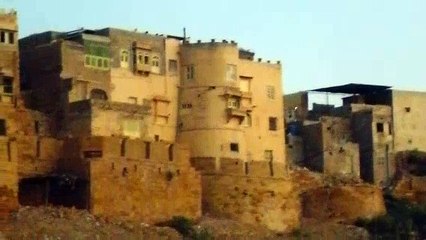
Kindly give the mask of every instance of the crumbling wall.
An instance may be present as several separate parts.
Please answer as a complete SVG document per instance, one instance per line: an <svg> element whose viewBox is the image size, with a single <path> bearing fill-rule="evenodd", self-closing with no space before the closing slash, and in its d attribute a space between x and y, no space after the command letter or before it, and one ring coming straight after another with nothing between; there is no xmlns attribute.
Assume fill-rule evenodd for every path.
<svg viewBox="0 0 426 240"><path fill-rule="evenodd" d="M18 203L18 163L16 147L16 142L12 141L6 137L0 138L0 231L4 225L4 223L8 221L10 217L12 212L17 210L19 206Z"/></svg>
<svg viewBox="0 0 426 240"><path fill-rule="evenodd" d="M202 176L203 204L203 213L218 217L227 217L245 223L260 225L279 232L289 232L297 228L300 224L301 208L299 197L294 188L292 182L283 178L257 177L252 177L232 175L224 175L218 174L208 175L206 174Z"/></svg>
<svg viewBox="0 0 426 240"><path fill-rule="evenodd" d="M394 189L393 193L397 198L401 198L406 199L412 202L419 203L425 203L426 201L426 177L424 176L405 175L400 179L398 181Z"/></svg>
<svg viewBox="0 0 426 240"><path fill-rule="evenodd" d="M367 185L359 185L353 186L348 185L344 186L322 187L308 190L302 195L303 201L303 217L308 218L313 218L322 221L352 221L358 218L371 218L386 214L386 210L383 197L382 192L378 187Z"/></svg>
<svg viewBox="0 0 426 240"><path fill-rule="evenodd" d="M61 156L62 150L62 146L63 142L57 139L49 137L27 136L20 136L16 137L18 157L19 161L18 169L19 169L18 173L20 178L26 178L51 174L57 170L58 160Z"/></svg>
<svg viewBox="0 0 426 240"><path fill-rule="evenodd" d="M311 124L303 126L303 130L304 148L305 156L304 165L310 169L314 171L323 172L324 168L324 155L322 131L321 122Z"/></svg>
<svg viewBox="0 0 426 240"><path fill-rule="evenodd" d="M113 102L109 102L100 100L87 100L69 104L70 108L68 126L68 134L74 137L91 136L118 136L134 138L147 138L148 127L146 117L148 116L150 107L145 105L143 106L133 104Z"/></svg>
<svg viewBox="0 0 426 240"><path fill-rule="evenodd" d="M356 177L360 177L359 158L359 151L358 144L351 142L351 120L346 118L334 117L322 117L320 118L324 148L324 173L328 175L344 175Z"/></svg>
<svg viewBox="0 0 426 240"><path fill-rule="evenodd" d="M393 145L392 117L391 106L382 105L351 104L352 114L352 126L353 136L355 140L359 145L360 151L360 156L361 176L363 180L373 183L383 185L389 184L395 173L396 168Z"/></svg>

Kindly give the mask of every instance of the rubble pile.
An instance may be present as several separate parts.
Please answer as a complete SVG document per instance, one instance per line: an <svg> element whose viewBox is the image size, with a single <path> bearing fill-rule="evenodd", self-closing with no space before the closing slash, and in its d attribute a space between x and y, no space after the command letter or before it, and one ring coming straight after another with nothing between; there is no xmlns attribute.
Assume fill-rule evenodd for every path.
<svg viewBox="0 0 426 240"><path fill-rule="evenodd" d="M117 219L113 220L95 217L86 211L72 208L35 207L23 207L17 212L11 230L3 234L9 239L105 239L181 239L180 234L173 229L166 227L160 227L152 226L142 223L121 221Z"/></svg>

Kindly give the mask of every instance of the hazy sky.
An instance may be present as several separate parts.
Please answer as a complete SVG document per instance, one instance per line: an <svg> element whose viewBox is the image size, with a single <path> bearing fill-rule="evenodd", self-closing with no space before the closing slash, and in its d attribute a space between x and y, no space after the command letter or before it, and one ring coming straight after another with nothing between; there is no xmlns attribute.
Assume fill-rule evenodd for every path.
<svg viewBox="0 0 426 240"><path fill-rule="evenodd" d="M0 0L0 7L19 10L20 30L21 36L48 30L68 31L83 27L88 28L114 27L158 33L182 35L182 27L187 27L187 32L192 41L201 40L208 41L212 38L221 39L236 40L240 47L254 50L259 58L283 61L284 90L286 93L352 82L389 85L402 89L426 91L426 0L420 0L248 0L219 0L213 1L193 0L88 0Z"/></svg>

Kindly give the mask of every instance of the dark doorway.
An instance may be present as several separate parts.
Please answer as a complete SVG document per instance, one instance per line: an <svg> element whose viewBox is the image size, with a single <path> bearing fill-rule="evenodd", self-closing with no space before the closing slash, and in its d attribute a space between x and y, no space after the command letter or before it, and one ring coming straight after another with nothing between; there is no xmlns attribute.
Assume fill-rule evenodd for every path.
<svg viewBox="0 0 426 240"><path fill-rule="evenodd" d="M87 209L89 205L89 186L88 181L66 175L61 175L59 176L51 176L30 178L22 179L19 183L19 190L18 197L20 205L36 206L45 205L54 205L68 207L74 207L80 209Z"/></svg>

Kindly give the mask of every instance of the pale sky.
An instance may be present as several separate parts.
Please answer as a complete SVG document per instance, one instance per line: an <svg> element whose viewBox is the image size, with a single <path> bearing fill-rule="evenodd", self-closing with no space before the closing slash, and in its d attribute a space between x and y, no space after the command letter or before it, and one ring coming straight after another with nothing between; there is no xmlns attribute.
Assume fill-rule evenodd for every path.
<svg viewBox="0 0 426 240"><path fill-rule="evenodd" d="M194 41L199 40L208 41L212 38L238 41L239 46L256 52L256 57L274 61L279 60L283 61L283 77L285 93L353 82L360 83L391 85L398 89L426 91L426 0L247 0L218 0L214 1L194 0L82 0L0 0L0 8L13 8L18 11L20 24L20 35L24 36L49 30L68 31L83 27L87 29L109 27L113 27L157 33L182 35L182 28L186 27L188 36Z"/></svg>

